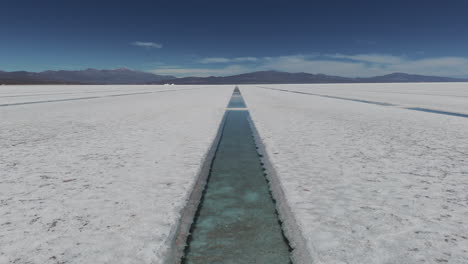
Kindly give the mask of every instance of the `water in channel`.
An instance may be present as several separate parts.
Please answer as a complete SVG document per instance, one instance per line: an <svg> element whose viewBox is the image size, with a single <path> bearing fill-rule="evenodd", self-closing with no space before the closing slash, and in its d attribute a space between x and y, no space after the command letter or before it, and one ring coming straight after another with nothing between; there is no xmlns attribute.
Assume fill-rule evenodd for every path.
<svg viewBox="0 0 468 264"><path fill-rule="evenodd" d="M228 105L228 108L246 108L246 106L239 89L236 87L233 92L232 96Z"/></svg>
<svg viewBox="0 0 468 264"><path fill-rule="evenodd" d="M182 262L186 264L207 264L211 263L238 264L258 263L281 264L286 264L290 263L289 247L283 235L276 211L274 202L270 194L263 167L258 155L248 120L248 111L242 110L228 110L222 136L214 159L206 188L192 228L184 258ZM236 90L233 95L234 102L227 107L234 108L244 108L245 105L240 94L236 95Z"/></svg>

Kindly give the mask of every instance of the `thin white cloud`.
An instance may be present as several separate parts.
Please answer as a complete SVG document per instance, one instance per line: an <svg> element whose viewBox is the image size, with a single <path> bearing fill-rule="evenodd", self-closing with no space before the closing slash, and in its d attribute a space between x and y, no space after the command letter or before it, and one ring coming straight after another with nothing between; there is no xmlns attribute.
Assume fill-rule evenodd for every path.
<svg viewBox="0 0 468 264"><path fill-rule="evenodd" d="M378 69L370 69L365 63L359 62L347 62L322 59L307 59L300 55L298 56L284 56L273 58L271 58L260 67L261 70L274 70L290 72L302 72L318 74L319 73L331 75L348 76L364 76L362 75L370 76L384 73Z"/></svg>
<svg viewBox="0 0 468 264"><path fill-rule="evenodd" d="M140 47L149 48L157 48L159 49L163 47L163 45L159 43L151 42L146 42L136 41L132 43L132 45Z"/></svg>
<svg viewBox="0 0 468 264"><path fill-rule="evenodd" d="M346 59L365 62L373 63L390 64L400 63L404 60L402 57L390 55L376 54L359 54L355 55L335 54L324 55L327 57L341 59Z"/></svg>
<svg viewBox="0 0 468 264"><path fill-rule="evenodd" d="M439 57L437 58L428 58L416 60L407 60L400 63L389 66L388 69L394 72L406 72L418 74L427 74L445 76L468 76L468 58L458 57Z"/></svg>
<svg viewBox="0 0 468 264"><path fill-rule="evenodd" d="M405 57L381 54L339 55L323 55L319 58L312 58L302 55L270 57L256 69L264 69L294 72L320 73L332 75L337 75L349 77L365 77L388 74L395 72L403 72L413 74L429 75L448 76L468 76L468 58L458 57L444 57L420 59L409 59Z"/></svg>
<svg viewBox="0 0 468 264"><path fill-rule="evenodd" d="M214 63L223 64L224 67L217 68L197 67L190 68L184 67L161 68L151 71L160 74L167 74L179 76L224 76L255 71L266 70L272 70L292 72L320 73L330 75L335 75L347 77L366 77L379 75L383 75L395 72L402 72L414 74L444 76L453 77L468 76L468 58L460 57L440 57L420 59L411 59L407 57L384 54L359 54L355 55L339 54L314 54L302 55L298 55L267 57L249 57L227 58L215 57L197 61L202 64Z"/></svg>
<svg viewBox="0 0 468 264"><path fill-rule="evenodd" d="M204 64L219 63L227 63L232 62L232 60L227 58L217 57L210 57L208 58L204 58L199 61L199 62Z"/></svg>
<svg viewBox="0 0 468 264"><path fill-rule="evenodd" d="M165 75L173 75L178 77L193 76L201 77L216 76L222 76L233 75L248 72L252 70L251 68L245 67L241 65L230 65L223 68L163 68L151 70L149 71L156 74Z"/></svg>
<svg viewBox="0 0 468 264"><path fill-rule="evenodd" d="M237 57L239 58L234 58L234 61L239 62L253 62L258 61L258 58L254 57Z"/></svg>
<svg viewBox="0 0 468 264"><path fill-rule="evenodd" d="M244 62L255 62L259 60L258 58L254 57L241 57L233 58L215 57L210 57L199 60L199 62L204 64L221 63Z"/></svg>

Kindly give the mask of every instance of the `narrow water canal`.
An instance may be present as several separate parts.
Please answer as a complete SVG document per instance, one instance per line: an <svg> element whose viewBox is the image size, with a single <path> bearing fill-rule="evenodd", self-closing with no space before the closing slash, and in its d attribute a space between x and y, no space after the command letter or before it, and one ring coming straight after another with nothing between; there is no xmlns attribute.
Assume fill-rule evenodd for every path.
<svg viewBox="0 0 468 264"><path fill-rule="evenodd" d="M186 264L208 264L212 263L239 264L255 263L284 264L290 263L289 248L283 236L276 212L275 205L272 199L261 162L258 155L248 120L248 111L241 109L246 107L239 91L236 88L228 108L241 108L236 110L228 110L222 136L214 159L206 188L193 225L183 261Z"/></svg>
<svg viewBox="0 0 468 264"><path fill-rule="evenodd" d="M236 87L233 92L232 96L228 105L228 108L246 108L246 106L239 89Z"/></svg>

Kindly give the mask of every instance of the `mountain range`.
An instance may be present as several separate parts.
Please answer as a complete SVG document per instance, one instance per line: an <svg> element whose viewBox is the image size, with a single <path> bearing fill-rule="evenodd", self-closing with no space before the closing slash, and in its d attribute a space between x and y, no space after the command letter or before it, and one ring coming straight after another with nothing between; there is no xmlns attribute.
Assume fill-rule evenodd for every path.
<svg viewBox="0 0 468 264"><path fill-rule="evenodd" d="M386 75L372 77L360 78L343 77L323 74L299 73L293 73L274 71L260 71L236 75L219 77L215 76L205 77L190 77L178 78L168 75L157 75L152 73L120 68L122 69L106 70L88 69L84 70L72 71L61 70L59 71L29 72L23 71L10 72L0 71L0 84L162 84L166 83L183 84L267 84L332 83L386 83L409 82L468 82L468 79L433 76L418 75L403 73L394 73Z"/></svg>
<svg viewBox="0 0 468 264"><path fill-rule="evenodd" d="M165 80L177 78L173 76L158 75L146 72L132 70L124 68L119 69L107 70L88 69L84 70L72 71L61 70L59 71L29 72L24 71L8 72L0 71L0 84L138 84L159 83Z"/></svg>
<svg viewBox="0 0 468 264"><path fill-rule="evenodd" d="M386 75L363 78L356 78L344 77L321 74L299 73L293 73L274 71L260 71L255 72L223 77L191 77L179 78L166 81L177 84L268 84L274 84L327 83L384 83L407 82L466 82L468 79L463 79L444 77L418 75L402 73L394 73Z"/></svg>

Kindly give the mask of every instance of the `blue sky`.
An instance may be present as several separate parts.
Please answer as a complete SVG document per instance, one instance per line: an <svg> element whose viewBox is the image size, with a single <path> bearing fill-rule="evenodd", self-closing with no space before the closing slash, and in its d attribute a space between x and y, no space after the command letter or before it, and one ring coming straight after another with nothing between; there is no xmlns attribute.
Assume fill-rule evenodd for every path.
<svg viewBox="0 0 468 264"><path fill-rule="evenodd" d="M44 0L40 1L4 0L0 4L0 70L17 70L40 71L52 69L118 68L122 67L178 76L190 76L227 75L260 70L274 70L331 74L346 76L369 76L397 72L451 76L468 76L468 1L398 1L332 1L151 1L134 0L130 1L64 1Z"/></svg>

